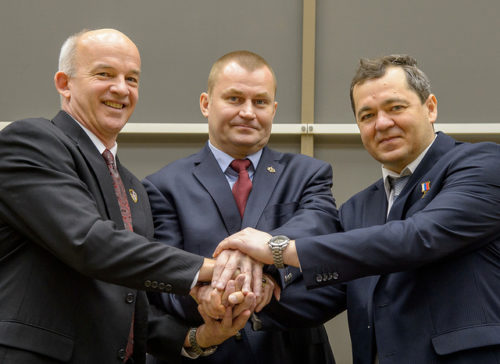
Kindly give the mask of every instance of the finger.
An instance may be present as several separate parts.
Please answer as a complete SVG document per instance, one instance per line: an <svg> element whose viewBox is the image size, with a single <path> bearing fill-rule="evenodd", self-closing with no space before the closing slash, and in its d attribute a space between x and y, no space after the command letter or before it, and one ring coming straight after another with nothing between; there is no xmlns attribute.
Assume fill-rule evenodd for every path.
<svg viewBox="0 0 500 364"><path fill-rule="evenodd" d="M228 300L229 304L234 305L240 304L244 301L245 297L245 295L240 291L232 293L228 296Z"/></svg>
<svg viewBox="0 0 500 364"><path fill-rule="evenodd" d="M252 312L249 310L244 310L244 311L234 318L233 317L232 326L235 331L236 332L244 328L247 322L250 317Z"/></svg>
<svg viewBox="0 0 500 364"><path fill-rule="evenodd" d="M227 284L225 290L223 291L221 303L226 307L230 304L229 303L228 300L229 296L235 292L235 282L234 280L230 280Z"/></svg>
<svg viewBox="0 0 500 364"><path fill-rule="evenodd" d="M231 328L233 324L232 319L232 308L230 307L226 307L225 311L221 324L224 329L229 329Z"/></svg>
<svg viewBox="0 0 500 364"><path fill-rule="evenodd" d="M195 285L190 291L190 296L194 299L197 304L199 304L199 302L197 298L200 286L199 285Z"/></svg>
<svg viewBox="0 0 500 364"><path fill-rule="evenodd" d="M216 319L220 318L224 313L225 308L221 302L221 292L215 289L210 288L210 292L206 294L204 298L200 301L202 306L208 315L213 318Z"/></svg>
<svg viewBox="0 0 500 364"><path fill-rule="evenodd" d="M270 280L266 280L266 282L262 287L263 292L262 296L260 300L258 300L255 310L256 312L260 312L271 300L273 292L274 287L274 283L273 281L269 279Z"/></svg>
<svg viewBox="0 0 500 364"><path fill-rule="evenodd" d="M229 280L231 280L237 268L240 266L241 255L240 251L232 250L231 251L227 251L228 257L222 272L220 274L215 286L218 289L223 290ZM247 280L251 278L249 273L242 273L248 276Z"/></svg>
<svg viewBox="0 0 500 364"><path fill-rule="evenodd" d="M252 312L254 311L256 304L256 300L255 295L252 291L245 296L244 297L244 301L240 304L233 307L233 317L240 315L243 311L248 310Z"/></svg>
<svg viewBox="0 0 500 364"><path fill-rule="evenodd" d="M281 289L279 285L277 284L276 283L273 291L273 292L276 299L278 302L280 299Z"/></svg>
<svg viewBox="0 0 500 364"><path fill-rule="evenodd" d="M217 258L214 269L212 279L212 287L216 288L217 283L220 277L226 266L227 262L229 259L229 255L228 251L223 251Z"/></svg>
<svg viewBox="0 0 500 364"><path fill-rule="evenodd" d="M230 236L225 239L221 242L219 244L216 248L213 254L213 257L216 258L224 251L226 250L235 249L241 250L243 248L242 245L242 240L234 236Z"/></svg>
<svg viewBox="0 0 500 364"><path fill-rule="evenodd" d="M263 278L262 274L263 274L262 269L263 265L260 263L254 262L252 269L253 293L255 291L257 298L258 301L262 295L262 285L264 281Z"/></svg>
<svg viewBox="0 0 500 364"><path fill-rule="evenodd" d="M251 279L246 278L243 283L242 290L243 293L246 294L252 291L251 283L252 283L254 267L251 258L239 256L241 257L241 264L240 266L241 274L245 275L245 277L251 277ZM253 292L256 293L255 289Z"/></svg>

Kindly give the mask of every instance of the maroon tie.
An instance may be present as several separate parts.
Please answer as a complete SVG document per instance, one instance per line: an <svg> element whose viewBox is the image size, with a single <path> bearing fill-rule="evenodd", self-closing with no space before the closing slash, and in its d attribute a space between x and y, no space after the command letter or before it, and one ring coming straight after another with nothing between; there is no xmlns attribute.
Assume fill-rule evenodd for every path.
<svg viewBox="0 0 500 364"><path fill-rule="evenodd" d="M235 159L230 163L231 168L236 171L239 175L237 180L232 189L233 195L235 199L238 209L240 213L241 217L243 217L248 197L252 188L252 183L249 177L247 169L250 165L250 160L246 159L243 160L239 159Z"/></svg>
<svg viewBox="0 0 500 364"><path fill-rule="evenodd" d="M119 204L123 222L125 226L128 230L133 231L131 212L123 182L117 170L115 162L114 157L110 151L107 148L102 154L105 160L109 170L111 176L113 181L113 185L117 199ZM133 338L134 324L134 316L132 316L132 320L128 339L126 349L124 363L132 356L134 342Z"/></svg>

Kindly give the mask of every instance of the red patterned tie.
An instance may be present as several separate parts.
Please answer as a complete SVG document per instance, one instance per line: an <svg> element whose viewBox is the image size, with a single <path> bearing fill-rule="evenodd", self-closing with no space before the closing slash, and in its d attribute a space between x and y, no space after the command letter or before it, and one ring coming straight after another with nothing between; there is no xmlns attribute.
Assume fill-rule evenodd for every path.
<svg viewBox="0 0 500 364"><path fill-rule="evenodd" d="M109 170L111 176L113 181L113 185L117 199L119 204L122 217L125 226L128 230L133 231L131 212L123 182L117 170L115 162L114 157L110 151L107 148L102 154L105 160ZM133 338L134 324L134 316L132 316L132 320L128 339L126 349L124 363L132 356L134 342Z"/></svg>
<svg viewBox="0 0 500 364"><path fill-rule="evenodd" d="M238 179L234 185L232 189L233 195L240 213L241 217L243 217L248 197L252 188L252 183L249 177L247 169L250 165L250 160L246 159L242 160L240 159L236 159L231 162L230 166L234 170L239 173Z"/></svg>

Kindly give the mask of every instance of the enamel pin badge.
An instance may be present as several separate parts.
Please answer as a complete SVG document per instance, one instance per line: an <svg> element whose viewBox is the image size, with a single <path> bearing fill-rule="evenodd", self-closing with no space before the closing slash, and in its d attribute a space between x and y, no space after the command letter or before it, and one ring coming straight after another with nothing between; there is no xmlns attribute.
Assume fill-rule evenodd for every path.
<svg viewBox="0 0 500 364"><path fill-rule="evenodd" d="M137 203L138 199L137 193L131 188L129 189L129 193L134 203Z"/></svg>
<svg viewBox="0 0 500 364"><path fill-rule="evenodd" d="M267 171L271 173L275 173L276 171L272 166L268 166L270 167L267 167Z"/></svg>
<svg viewBox="0 0 500 364"><path fill-rule="evenodd" d="M430 181L425 181L427 182L423 182L421 185L422 198L424 197L426 193L430 190Z"/></svg>

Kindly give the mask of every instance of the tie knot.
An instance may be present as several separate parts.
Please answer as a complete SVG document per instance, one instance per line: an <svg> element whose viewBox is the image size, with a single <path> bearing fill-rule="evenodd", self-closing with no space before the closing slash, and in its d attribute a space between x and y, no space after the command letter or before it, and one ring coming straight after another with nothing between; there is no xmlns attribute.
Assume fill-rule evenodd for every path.
<svg viewBox="0 0 500 364"><path fill-rule="evenodd" d="M397 177L389 177L389 183L391 187L394 191L394 198L396 198L400 194L407 182L411 175L405 175L407 176Z"/></svg>
<svg viewBox="0 0 500 364"><path fill-rule="evenodd" d="M239 173L242 171L247 170L250 165L250 160L246 159L236 159L232 161L230 165L232 169Z"/></svg>
<svg viewBox="0 0 500 364"><path fill-rule="evenodd" d="M115 163L113 154L107 149L106 148L102 154L102 155L105 160L107 165L112 168L114 169L115 167Z"/></svg>

